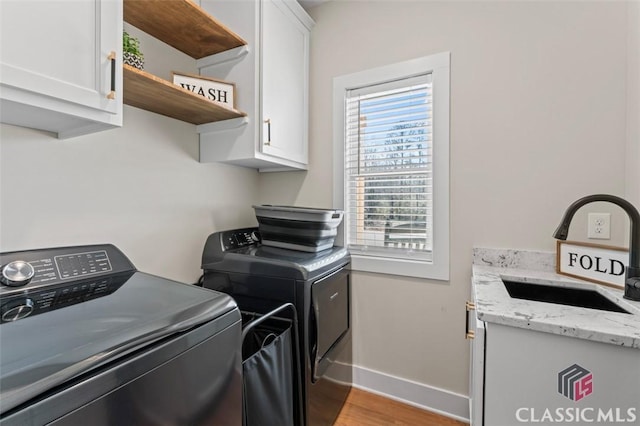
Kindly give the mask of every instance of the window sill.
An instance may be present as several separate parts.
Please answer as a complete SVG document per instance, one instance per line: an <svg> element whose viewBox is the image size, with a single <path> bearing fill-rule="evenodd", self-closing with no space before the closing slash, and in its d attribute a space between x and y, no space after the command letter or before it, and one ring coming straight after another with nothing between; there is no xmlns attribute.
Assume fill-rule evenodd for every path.
<svg viewBox="0 0 640 426"><path fill-rule="evenodd" d="M448 263L442 262L431 262L371 256L365 256L356 254L352 254L351 270L395 275L400 276L412 277L448 281L449 279L449 267Z"/></svg>

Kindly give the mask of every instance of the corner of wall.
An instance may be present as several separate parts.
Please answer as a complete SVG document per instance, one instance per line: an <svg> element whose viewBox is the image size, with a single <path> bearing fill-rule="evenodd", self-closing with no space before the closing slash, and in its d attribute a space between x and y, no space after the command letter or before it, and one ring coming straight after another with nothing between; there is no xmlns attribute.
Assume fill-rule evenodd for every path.
<svg viewBox="0 0 640 426"><path fill-rule="evenodd" d="M640 73L640 2L630 1L626 3L628 16L627 21L628 34L627 45L627 87L626 154L626 198L636 206L640 208L640 118Z"/></svg>

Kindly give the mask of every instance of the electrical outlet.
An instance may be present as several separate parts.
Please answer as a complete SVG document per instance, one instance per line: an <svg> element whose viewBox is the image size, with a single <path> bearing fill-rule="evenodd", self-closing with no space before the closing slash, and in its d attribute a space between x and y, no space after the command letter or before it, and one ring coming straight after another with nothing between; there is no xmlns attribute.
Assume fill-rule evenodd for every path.
<svg viewBox="0 0 640 426"><path fill-rule="evenodd" d="M588 239L610 239L610 233L611 213L588 213Z"/></svg>

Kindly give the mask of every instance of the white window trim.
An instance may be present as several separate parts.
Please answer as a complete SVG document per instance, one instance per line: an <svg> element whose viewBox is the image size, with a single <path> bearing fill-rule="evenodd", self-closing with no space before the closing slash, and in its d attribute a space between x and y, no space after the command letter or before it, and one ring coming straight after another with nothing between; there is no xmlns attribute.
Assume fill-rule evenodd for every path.
<svg viewBox="0 0 640 426"><path fill-rule="evenodd" d="M443 52L437 54L336 77L333 81L333 171L334 185L333 198L334 208L345 209L345 169L344 165L345 123L345 95L347 90L412 76L428 72L432 73L434 114L433 127L433 177L434 181L433 192L434 219L433 240L433 258L431 262L356 255L352 255L351 270L442 280L449 280L449 249L450 245L449 214L449 171L450 83L450 52ZM337 243L344 245L345 239L345 228L343 223L338 232Z"/></svg>

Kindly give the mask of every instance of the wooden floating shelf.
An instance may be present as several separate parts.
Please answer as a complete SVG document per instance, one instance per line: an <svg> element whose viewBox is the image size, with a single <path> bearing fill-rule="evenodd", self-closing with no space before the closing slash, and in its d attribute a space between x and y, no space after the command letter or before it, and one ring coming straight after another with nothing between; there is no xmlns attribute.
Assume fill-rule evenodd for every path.
<svg viewBox="0 0 640 426"><path fill-rule="evenodd" d="M214 18L196 4L189 0L124 0L124 20L134 26L196 59L202 58L248 44L244 40Z"/></svg>
<svg viewBox="0 0 640 426"><path fill-rule="evenodd" d="M247 115L240 111L227 109L216 104L177 85L128 65L123 64L124 96L123 100L125 104L197 125L209 123L236 118L244 117Z"/></svg>

